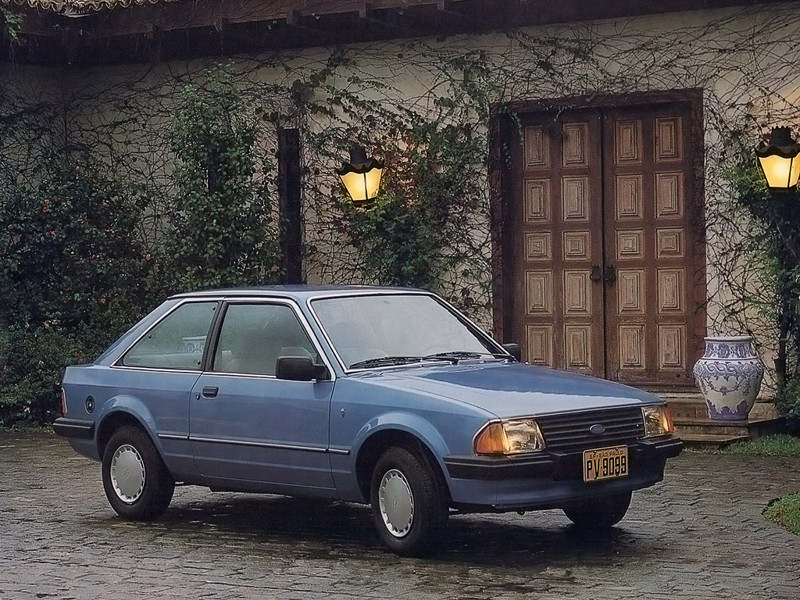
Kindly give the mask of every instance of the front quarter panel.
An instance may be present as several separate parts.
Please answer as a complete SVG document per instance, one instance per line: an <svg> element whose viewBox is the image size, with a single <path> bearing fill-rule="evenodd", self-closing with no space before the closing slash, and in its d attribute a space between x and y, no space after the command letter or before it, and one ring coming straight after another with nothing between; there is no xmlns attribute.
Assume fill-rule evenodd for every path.
<svg viewBox="0 0 800 600"><path fill-rule="evenodd" d="M441 457L451 454L464 454L472 452L472 436L493 416L485 411L445 399L381 385L379 377L368 375L341 378L337 381L331 405L330 444L332 469L335 483L341 497L346 500L359 501L365 500L358 484L357 467L359 452L374 436L393 431L412 436L426 446L447 478L447 471Z"/></svg>

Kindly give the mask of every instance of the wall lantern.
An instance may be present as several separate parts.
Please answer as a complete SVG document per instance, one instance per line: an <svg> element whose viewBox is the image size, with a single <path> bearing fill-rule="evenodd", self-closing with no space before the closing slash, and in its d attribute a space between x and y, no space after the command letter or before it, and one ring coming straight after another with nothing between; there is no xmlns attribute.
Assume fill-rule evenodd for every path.
<svg viewBox="0 0 800 600"><path fill-rule="evenodd" d="M373 158L367 159L364 146L355 145L350 150L350 163L343 164L342 168L336 170L354 204L358 205L365 204L376 197L378 193L384 164Z"/></svg>
<svg viewBox="0 0 800 600"><path fill-rule="evenodd" d="M771 130L769 145L762 141L756 149L756 155L770 190L775 191L788 191L796 188L800 174L800 145L791 137L791 133L788 127L778 127Z"/></svg>

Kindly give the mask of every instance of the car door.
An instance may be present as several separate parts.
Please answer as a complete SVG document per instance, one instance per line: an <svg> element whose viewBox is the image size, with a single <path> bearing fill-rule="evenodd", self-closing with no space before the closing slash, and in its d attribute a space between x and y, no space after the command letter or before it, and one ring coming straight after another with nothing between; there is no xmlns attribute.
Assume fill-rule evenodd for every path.
<svg viewBox="0 0 800 600"><path fill-rule="evenodd" d="M332 495L334 487L328 451L330 402L333 385L332 381L296 381L280 380L275 377L276 359L281 356L308 356L319 361L318 350L312 342L298 311L288 302L240 301L226 305L208 370L201 375L191 393L190 434L197 468L208 485L222 489L264 491L309 495Z"/></svg>
<svg viewBox="0 0 800 600"><path fill-rule="evenodd" d="M171 472L178 478L192 479L196 471L189 436L190 393L201 373L207 338L219 307L218 301L205 301L187 300L179 304L136 341L115 364L114 393L135 400L135 406L145 407L154 434L158 436L163 457Z"/></svg>

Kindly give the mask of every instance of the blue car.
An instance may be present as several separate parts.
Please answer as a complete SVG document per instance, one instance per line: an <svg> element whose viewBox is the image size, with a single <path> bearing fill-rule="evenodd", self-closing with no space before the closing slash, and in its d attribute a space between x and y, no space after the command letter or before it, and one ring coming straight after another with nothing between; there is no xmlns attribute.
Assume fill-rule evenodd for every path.
<svg viewBox="0 0 800 600"><path fill-rule="evenodd" d="M434 552L450 514L560 508L578 527L609 528L624 518L633 492L662 480L666 461L681 451L667 407L661 398L616 383L519 363L519 346L499 344L441 298L422 290L355 286L290 286L196 292L173 296L127 332L92 364L67 367L63 382L63 414L53 426L78 453L101 462L103 486L112 508L124 519L152 520L167 510L176 484L199 485L218 490L319 497L370 504L379 537L394 553L416 556Z"/></svg>

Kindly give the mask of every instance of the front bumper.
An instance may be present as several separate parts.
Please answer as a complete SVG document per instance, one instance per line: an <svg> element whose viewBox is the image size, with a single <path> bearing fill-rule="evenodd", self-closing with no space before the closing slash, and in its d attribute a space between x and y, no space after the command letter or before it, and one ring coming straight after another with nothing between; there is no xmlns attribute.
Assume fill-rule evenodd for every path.
<svg viewBox="0 0 800 600"><path fill-rule="evenodd" d="M549 478L560 480L579 478L581 473L581 453L544 452L540 455L520 457L458 456L444 458L444 462L451 477L461 479L501 480L510 479ZM642 440L629 447L632 462L631 469L646 468L648 464L655 463L662 464L668 458L677 456L683 448L683 442L676 438L655 440Z"/></svg>
<svg viewBox="0 0 800 600"><path fill-rule="evenodd" d="M53 425L54 432L61 436L70 438L87 439L94 439L95 422L61 417L56 419Z"/></svg>
<svg viewBox="0 0 800 600"><path fill-rule="evenodd" d="M585 484L582 477L582 452L544 452L540 455L515 457L450 456L443 459L448 472L452 500L455 504L464 508L503 510L522 510L558 507L569 501L605 493L611 494L648 487L662 480L666 459L679 455L684 443L676 437L637 441L629 446L629 476Z"/></svg>

